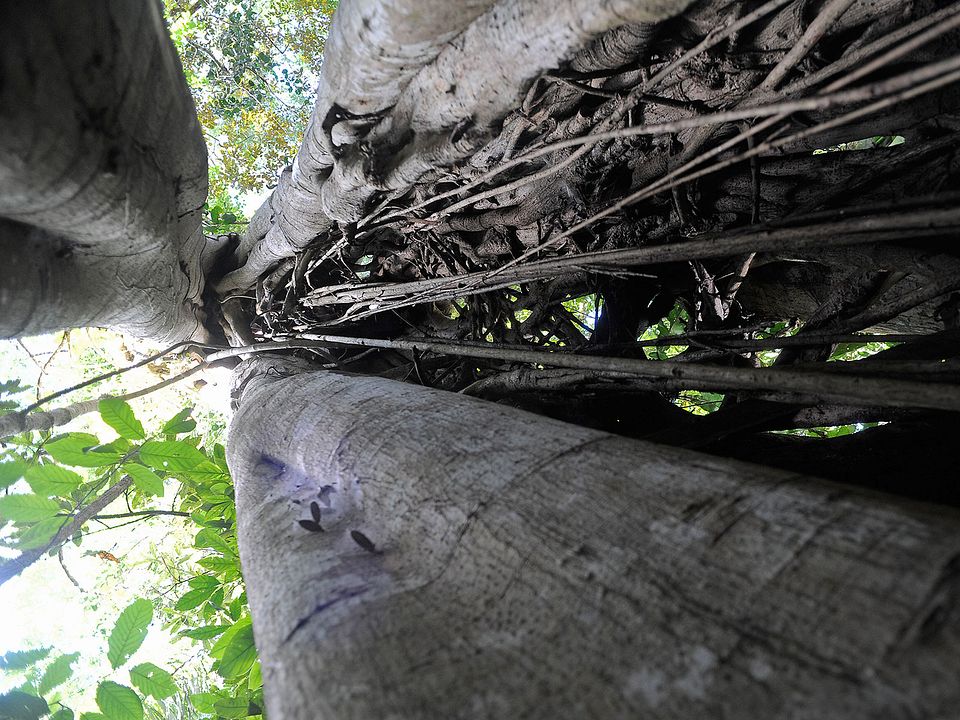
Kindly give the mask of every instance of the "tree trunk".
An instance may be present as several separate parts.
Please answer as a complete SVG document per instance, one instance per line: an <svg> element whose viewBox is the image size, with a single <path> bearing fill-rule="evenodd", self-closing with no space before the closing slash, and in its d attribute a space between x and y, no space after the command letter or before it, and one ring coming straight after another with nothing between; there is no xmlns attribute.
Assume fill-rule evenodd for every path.
<svg viewBox="0 0 960 720"><path fill-rule="evenodd" d="M231 430L228 458L236 481L240 547L272 718L678 717L787 718L948 717L960 699L955 670L960 643L960 516L920 504L907 505L803 476L621 438L472 399L375 378L306 371L280 359L259 359L252 365ZM319 503L323 532L308 532L297 521L311 518L310 502Z"/></svg>
<svg viewBox="0 0 960 720"><path fill-rule="evenodd" d="M0 335L10 337L90 325L109 326L167 342L202 336L201 291L208 243L198 228L207 191L206 153L191 97L156 2L100 2L95 11L82 10L69 0L41 4L5 2L0 27L0 248L7 262L0 283Z"/></svg>
<svg viewBox="0 0 960 720"><path fill-rule="evenodd" d="M664 366L631 408L597 401L597 386L637 388L636 380L609 373L550 376L537 362L327 350L331 364L454 390L488 391L592 425L642 436L654 411L686 443L754 458L750 433L842 415L918 421L916 381L938 381L935 408L956 409L957 343L939 330L960 325L957 195L957 7L902 0L720 3L679 0L344 0L333 24L316 107L300 152L227 261L212 269L215 244L198 230L205 189L203 144L185 83L155 3L104 2L88 13L62 0L39 5L6 3L0 33L0 244L12 268L0 281L0 333L12 335L97 323L169 340L214 333L219 319L238 336L258 341L331 331L383 339L425 334L444 340L643 357L637 336L678 307L688 310L691 349L676 362L700 363L711 378L764 376L754 390L716 380L723 407L706 420L661 412L687 375ZM231 424L229 458L236 477L242 558L272 718L512 717L948 717L958 704L960 517L953 511L848 489L798 474L622 437L448 392L359 375L314 372L303 360L273 357L244 365L240 410ZM809 323L796 337L820 339L780 354L782 378L821 369L842 335L882 327L930 332L888 352L894 363L847 363L853 384L873 375L899 382L895 399L867 380L854 396L778 387L753 353L715 339L750 342L793 313ZM838 143L897 133L908 143L856 153L812 153ZM564 303L592 296L602 337L594 338Z"/></svg>

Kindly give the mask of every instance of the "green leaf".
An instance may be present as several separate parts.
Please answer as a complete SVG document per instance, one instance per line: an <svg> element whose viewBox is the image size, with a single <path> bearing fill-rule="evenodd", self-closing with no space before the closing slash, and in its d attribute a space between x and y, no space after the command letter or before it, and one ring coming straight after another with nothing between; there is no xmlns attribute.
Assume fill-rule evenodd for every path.
<svg viewBox="0 0 960 720"><path fill-rule="evenodd" d="M52 648L36 648L32 649L17 651L12 651L0 656L0 670L4 670L8 672L16 672L28 669L35 664L49 655Z"/></svg>
<svg viewBox="0 0 960 720"><path fill-rule="evenodd" d="M242 621L233 623L228 629L217 641L210 649L209 654L216 659L222 659L224 650L239 630L250 623L250 618L244 618Z"/></svg>
<svg viewBox="0 0 960 720"><path fill-rule="evenodd" d="M49 712L48 704L43 699L18 690L13 690L0 696L0 720L38 720Z"/></svg>
<svg viewBox="0 0 960 720"><path fill-rule="evenodd" d="M190 432L196 428L196 422L190 418L193 408L187 407L180 411L163 426L161 433L165 435L173 435Z"/></svg>
<svg viewBox="0 0 960 720"><path fill-rule="evenodd" d="M157 470L162 470L171 472L192 470L202 463L207 462L205 456L198 450L192 446L182 441L147 441L141 447L139 452L141 460L147 465Z"/></svg>
<svg viewBox="0 0 960 720"><path fill-rule="evenodd" d="M71 518L63 517L51 517L32 524L16 537L16 547L21 550L25 550L38 548L46 546L54 537L63 525L69 522Z"/></svg>
<svg viewBox="0 0 960 720"><path fill-rule="evenodd" d="M99 441L95 436L88 433L69 433L44 445L44 448L53 459L61 463L72 466L91 467L99 467L114 464L123 456L115 450L104 452L90 452L94 448L99 447Z"/></svg>
<svg viewBox="0 0 960 720"><path fill-rule="evenodd" d="M208 460L204 460L192 469L177 471L185 477L198 483L207 483L229 479L229 476L219 467Z"/></svg>
<svg viewBox="0 0 960 720"><path fill-rule="evenodd" d="M214 702L214 711L219 715L225 718L241 718L251 715L249 699L246 695L232 698L220 698Z"/></svg>
<svg viewBox="0 0 960 720"><path fill-rule="evenodd" d="M146 636L149 625L153 617L153 607L150 601L145 599L137 599L121 612L108 640L108 659L115 670L129 659L140 646Z"/></svg>
<svg viewBox="0 0 960 720"><path fill-rule="evenodd" d="M28 385L22 386L19 379L14 379L0 382L0 395L8 394L12 395L21 393L32 387Z"/></svg>
<svg viewBox="0 0 960 720"><path fill-rule="evenodd" d="M199 575L189 579L188 583L191 588L198 589L209 589L214 590L221 584L218 578L213 576L204 574L205 575Z"/></svg>
<svg viewBox="0 0 960 720"><path fill-rule="evenodd" d="M263 686L261 664L259 660L254 663L249 674L248 681L248 688L251 690L255 690Z"/></svg>
<svg viewBox="0 0 960 720"><path fill-rule="evenodd" d="M73 671L71 666L79 656L78 652L59 656L46 668L38 686L38 691L41 695L45 695L51 690L65 682L71 676Z"/></svg>
<svg viewBox="0 0 960 720"><path fill-rule="evenodd" d="M130 675L133 685L146 696L151 696L158 700L173 696L177 693L177 687L170 673L151 663L142 663L130 669Z"/></svg>
<svg viewBox="0 0 960 720"><path fill-rule="evenodd" d="M179 635L197 640L203 640L210 639L219 635L227 630L232 626L226 625L210 625L183 631Z"/></svg>
<svg viewBox="0 0 960 720"><path fill-rule="evenodd" d="M44 496L58 496L67 497L84 482L83 478L77 473L57 465L48 464L33 466L26 470L25 477L30 486L36 494Z"/></svg>
<svg viewBox="0 0 960 720"><path fill-rule="evenodd" d="M97 705L105 716L111 720L143 720L143 707L139 696L129 687L110 681L102 681L97 689L96 696Z"/></svg>
<svg viewBox="0 0 960 720"><path fill-rule="evenodd" d="M231 558L215 556L212 556L199 559L198 564L202 567L213 572L231 579L235 579L239 577L240 571L239 564L235 558Z"/></svg>
<svg viewBox="0 0 960 720"><path fill-rule="evenodd" d="M208 547L224 555L235 557L236 554L230 546L218 533L211 529L205 528L198 533L195 539L195 546L199 548Z"/></svg>
<svg viewBox="0 0 960 720"><path fill-rule="evenodd" d="M88 712L80 714L80 720L108 720L106 716L100 713L93 713Z"/></svg>
<svg viewBox="0 0 960 720"><path fill-rule="evenodd" d="M13 484L24 476L27 466L25 462L18 460L0 462L0 489L6 488Z"/></svg>
<svg viewBox="0 0 960 720"><path fill-rule="evenodd" d="M60 707L52 716L51 714L50 720L74 720L74 715L73 711L69 708L65 707Z"/></svg>
<svg viewBox="0 0 960 720"><path fill-rule="evenodd" d="M226 472L229 472L228 466L226 460L225 447L221 444L217 442L214 446L213 456L214 462Z"/></svg>
<svg viewBox="0 0 960 720"><path fill-rule="evenodd" d="M233 678L249 672L257 658L257 652L254 641L252 623L248 620L234 624L232 636L224 649L223 656L219 664L218 673L225 678Z"/></svg>
<svg viewBox="0 0 960 720"><path fill-rule="evenodd" d="M164 491L164 484L161 478L148 468L143 465L131 463L123 466L123 471L132 477L134 485L146 495L163 497Z"/></svg>
<svg viewBox="0 0 960 720"><path fill-rule="evenodd" d="M136 417L130 405L125 401L119 398L105 398L99 401L99 411L103 421L117 432L121 437L133 440L145 439L146 435L142 424Z"/></svg>
<svg viewBox="0 0 960 720"><path fill-rule="evenodd" d="M55 516L60 510L59 504L54 500L33 494L16 494L0 497L0 520L11 521L15 523L35 522Z"/></svg>
<svg viewBox="0 0 960 720"><path fill-rule="evenodd" d="M202 587L189 590L179 598L174 607L176 611L186 611L197 607L204 603L213 593L216 589L216 586L212 587Z"/></svg>
<svg viewBox="0 0 960 720"><path fill-rule="evenodd" d="M189 695L189 699L192 705L201 713L215 713L214 704L218 699L215 694L206 692L200 693L193 693Z"/></svg>

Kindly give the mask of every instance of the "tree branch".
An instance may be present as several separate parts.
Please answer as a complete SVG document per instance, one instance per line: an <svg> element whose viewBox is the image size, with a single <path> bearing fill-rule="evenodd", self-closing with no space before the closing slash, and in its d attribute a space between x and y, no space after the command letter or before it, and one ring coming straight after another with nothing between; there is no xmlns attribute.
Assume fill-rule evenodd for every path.
<svg viewBox="0 0 960 720"><path fill-rule="evenodd" d="M126 474L121 480L111 487L74 515L72 520L65 523L50 541L43 547L24 551L18 556L9 560L0 566L0 585L19 574L50 550L61 546L87 522L95 517L99 511L106 507L123 493L132 484L132 478Z"/></svg>

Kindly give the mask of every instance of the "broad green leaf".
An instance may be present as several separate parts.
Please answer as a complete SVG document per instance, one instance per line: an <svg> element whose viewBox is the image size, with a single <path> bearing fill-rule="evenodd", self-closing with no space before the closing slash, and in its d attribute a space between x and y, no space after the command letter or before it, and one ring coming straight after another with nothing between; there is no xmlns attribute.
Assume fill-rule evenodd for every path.
<svg viewBox="0 0 960 720"><path fill-rule="evenodd" d="M215 463L226 472L229 472L228 466L226 460L226 455L224 446L217 442L214 446L213 458Z"/></svg>
<svg viewBox="0 0 960 720"><path fill-rule="evenodd" d="M99 441L95 436L88 433L69 433L44 445L44 448L53 459L61 463L72 466L89 467L98 467L115 464L123 455L114 449L107 452L92 452L93 448L99 447Z"/></svg>
<svg viewBox="0 0 960 720"><path fill-rule="evenodd" d="M48 714L49 710L47 703L43 699L19 690L14 690L0 696L0 720L36 720Z"/></svg>
<svg viewBox="0 0 960 720"><path fill-rule="evenodd" d="M227 542L218 533L211 529L205 528L198 533L195 539L195 546L199 548L207 547L227 556L235 556L235 552Z"/></svg>
<svg viewBox="0 0 960 720"><path fill-rule="evenodd" d="M200 693L193 693L189 695L189 699L192 705L201 713L214 713L214 703L219 699L215 694L206 692Z"/></svg>
<svg viewBox="0 0 960 720"><path fill-rule="evenodd" d="M62 707L59 709L50 716L50 720L74 720L74 713L70 708Z"/></svg>
<svg viewBox="0 0 960 720"><path fill-rule="evenodd" d="M71 676L73 671L71 666L79 656L79 653L71 653L57 658L46 668L38 686L38 691L41 695L45 695L51 690L65 682Z"/></svg>
<svg viewBox="0 0 960 720"><path fill-rule="evenodd" d="M173 608L178 611L186 611L197 607L204 603L213 593L216 589L216 585L212 587L203 587L189 590L180 597Z"/></svg>
<svg viewBox="0 0 960 720"><path fill-rule="evenodd" d="M133 440L140 440L146 437L142 423L138 420L129 404L120 398L105 398L99 401L99 411L103 421L117 432L121 437Z"/></svg>
<svg viewBox="0 0 960 720"><path fill-rule="evenodd" d="M55 516L60 510L59 504L54 500L33 494L15 494L0 497L0 520L11 521L15 523L35 522Z"/></svg>
<svg viewBox="0 0 960 720"><path fill-rule="evenodd" d="M54 464L32 466L25 472L25 477L30 486L36 494L44 496L59 496L68 497L71 492L79 487L84 481L82 477L75 472Z"/></svg>
<svg viewBox="0 0 960 720"><path fill-rule="evenodd" d="M248 679L248 688L251 690L255 690L263 686L261 664L258 659L254 664L250 671Z"/></svg>
<svg viewBox="0 0 960 720"><path fill-rule="evenodd" d="M87 712L81 714L79 720L109 720L106 716L100 713L95 713Z"/></svg>
<svg viewBox="0 0 960 720"><path fill-rule="evenodd" d="M229 477L222 469L209 460L205 460L191 469L176 471L183 475L187 478L201 484L228 479Z"/></svg>
<svg viewBox="0 0 960 720"><path fill-rule="evenodd" d="M130 669L130 675L133 685L146 696L152 696L158 701L176 694L177 688L170 673L151 663L142 663Z"/></svg>
<svg viewBox="0 0 960 720"><path fill-rule="evenodd" d="M231 557L210 556L201 559L197 562L200 566L215 573L234 579L239 576L240 572L239 564L235 558Z"/></svg>
<svg viewBox="0 0 960 720"><path fill-rule="evenodd" d="M239 622L234 626L235 630L224 650L218 669L218 673L225 678L232 678L248 673L257 658L257 652L254 642L252 623L248 620L244 622Z"/></svg>
<svg viewBox="0 0 960 720"><path fill-rule="evenodd" d="M221 583L216 577L204 574L193 577L188 580L189 586L194 589L216 589Z"/></svg>
<svg viewBox="0 0 960 720"><path fill-rule="evenodd" d="M190 418L193 408L187 407L180 411L163 426L161 433L165 435L173 435L190 432L196 428L196 421Z"/></svg>
<svg viewBox="0 0 960 720"><path fill-rule="evenodd" d="M123 471L131 477L135 486L142 492L147 495L163 497L164 491L164 484L162 479L151 470L143 465L131 463L123 466Z"/></svg>
<svg viewBox="0 0 960 720"><path fill-rule="evenodd" d="M214 711L219 715L225 718L242 718L251 715L249 699L246 695L232 698L220 698L214 702Z"/></svg>
<svg viewBox="0 0 960 720"><path fill-rule="evenodd" d="M194 447L182 441L147 441L141 447L139 452L140 458L145 464L157 470L163 470L171 472L190 471L206 461L205 456Z"/></svg>
<svg viewBox="0 0 960 720"><path fill-rule="evenodd" d="M28 669L35 664L49 655L52 648L36 648L28 650L12 651L0 656L0 669L9 672L16 672Z"/></svg>
<svg viewBox="0 0 960 720"><path fill-rule="evenodd" d="M129 687L110 681L102 681L98 687L96 693L96 702L102 713L110 720L143 720L143 707L139 696Z"/></svg>
<svg viewBox="0 0 960 720"><path fill-rule="evenodd" d="M217 625L213 626L206 626L183 631L179 635L197 640L202 640L211 639L221 634L232 626L226 625Z"/></svg>
<svg viewBox="0 0 960 720"><path fill-rule="evenodd" d="M212 647L209 654L216 659L221 659L227 645L231 643L236 633L251 622L249 618L244 618L242 621L236 622L228 628L228 629L217 641Z"/></svg>
<svg viewBox="0 0 960 720"><path fill-rule="evenodd" d="M6 488L13 484L23 477L26 471L27 467L25 462L17 460L9 460L0 463L0 489Z"/></svg>
<svg viewBox="0 0 960 720"><path fill-rule="evenodd" d="M150 601L145 599L137 599L121 612L108 640L108 659L115 670L129 659L140 646L146 636L149 625L153 617L153 607Z"/></svg>
<svg viewBox="0 0 960 720"><path fill-rule="evenodd" d="M45 547L54 537L63 525L69 522L71 518L63 517L51 517L32 524L16 537L16 547L21 550L25 550Z"/></svg>

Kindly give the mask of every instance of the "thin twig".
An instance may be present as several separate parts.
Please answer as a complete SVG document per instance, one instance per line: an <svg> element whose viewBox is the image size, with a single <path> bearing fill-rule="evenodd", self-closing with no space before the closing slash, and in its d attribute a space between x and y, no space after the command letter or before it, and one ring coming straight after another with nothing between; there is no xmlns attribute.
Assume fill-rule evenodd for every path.
<svg viewBox="0 0 960 720"><path fill-rule="evenodd" d="M57 554L60 565L66 576L71 582L80 592L84 592L84 590L75 578L70 573L65 563L63 555L63 547L61 544Z"/></svg>
<svg viewBox="0 0 960 720"><path fill-rule="evenodd" d="M53 400L91 385L138 368L163 357L181 348L190 346L205 347L217 347L192 341L184 341L176 344L154 355L145 358L135 364L106 373L101 374L77 384L55 392L40 399L18 412L25 414Z"/></svg>

